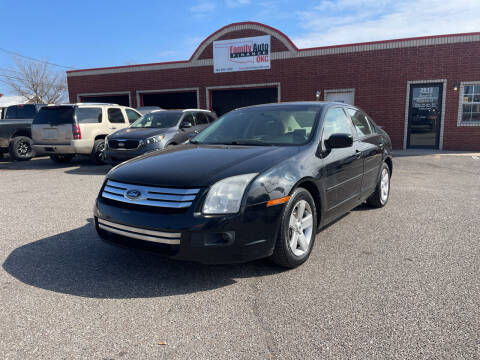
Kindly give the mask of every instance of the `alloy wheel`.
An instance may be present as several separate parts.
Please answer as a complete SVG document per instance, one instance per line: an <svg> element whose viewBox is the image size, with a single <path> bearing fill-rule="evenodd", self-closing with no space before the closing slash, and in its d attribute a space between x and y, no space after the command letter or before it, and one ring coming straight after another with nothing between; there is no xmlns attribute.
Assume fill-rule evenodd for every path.
<svg viewBox="0 0 480 360"><path fill-rule="evenodd" d="M312 210L308 202L304 200L300 200L295 205L289 219L289 246L294 255L301 256L308 252L313 234L313 219Z"/></svg>
<svg viewBox="0 0 480 360"><path fill-rule="evenodd" d="M388 198L389 194L389 172L385 167L382 171L381 178L380 188L381 192L380 195L380 199L382 204L385 204Z"/></svg>

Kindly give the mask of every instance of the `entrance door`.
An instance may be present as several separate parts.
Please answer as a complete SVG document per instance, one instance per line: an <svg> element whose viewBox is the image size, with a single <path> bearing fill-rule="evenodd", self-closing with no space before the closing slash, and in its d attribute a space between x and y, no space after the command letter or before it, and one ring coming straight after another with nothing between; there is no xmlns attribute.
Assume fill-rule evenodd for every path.
<svg viewBox="0 0 480 360"><path fill-rule="evenodd" d="M354 90L338 91L330 90L326 90L325 93L325 101L345 103L345 104L354 105Z"/></svg>
<svg viewBox="0 0 480 360"><path fill-rule="evenodd" d="M442 100L443 84L419 84L411 85L410 90L410 97L408 119L407 148L424 148L439 149L439 144L440 126L441 120Z"/></svg>

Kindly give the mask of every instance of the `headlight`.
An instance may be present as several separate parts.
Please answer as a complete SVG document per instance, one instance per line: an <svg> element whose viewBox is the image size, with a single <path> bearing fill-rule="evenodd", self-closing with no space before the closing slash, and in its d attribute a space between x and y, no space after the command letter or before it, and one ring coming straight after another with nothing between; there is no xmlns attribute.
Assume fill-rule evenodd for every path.
<svg viewBox="0 0 480 360"><path fill-rule="evenodd" d="M235 213L239 211L244 192L247 186L250 182L258 173L251 173L253 174L248 174L230 177L217 182L210 189L205 200L203 207L203 214L220 214Z"/></svg>
<svg viewBox="0 0 480 360"><path fill-rule="evenodd" d="M163 141L164 137L164 135L158 135L160 136L156 136L150 137L144 140L144 144L148 145L151 144L157 143Z"/></svg>

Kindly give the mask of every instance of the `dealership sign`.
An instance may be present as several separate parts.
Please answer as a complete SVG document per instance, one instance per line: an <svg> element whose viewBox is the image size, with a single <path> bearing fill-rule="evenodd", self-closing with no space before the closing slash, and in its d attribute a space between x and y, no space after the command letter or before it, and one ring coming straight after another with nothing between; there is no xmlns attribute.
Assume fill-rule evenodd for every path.
<svg viewBox="0 0 480 360"><path fill-rule="evenodd" d="M271 39L270 35L263 36L217 41L213 41L213 51L214 73L255 70L270 69L270 48Z"/></svg>

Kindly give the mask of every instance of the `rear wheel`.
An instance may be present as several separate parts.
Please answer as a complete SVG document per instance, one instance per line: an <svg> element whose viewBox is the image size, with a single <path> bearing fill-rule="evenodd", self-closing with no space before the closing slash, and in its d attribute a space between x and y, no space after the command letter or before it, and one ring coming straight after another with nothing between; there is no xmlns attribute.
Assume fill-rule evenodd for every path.
<svg viewBox="0 0 480 360"><path fill-rule="evenodd" d="M71 161L73 159L74 155L70 154L59 154L55 155L50 155L50 159L55 162L58 163L67 163Z"/></svg>
<svg viewBox="0 0 480 360"><path fill-rule="evenodd" d="M92 153L92 157L93 161L97 164L106 164L105 147L105 140L103 139L99 139L95 141Z"/></svg>
<svg viewBox="0 0 480 360"><path fill-rule="evenodd" d="M288 203L283 212L280 231L271 260L282 266L290 268L294 268L304 263L310 255L314 244L317 226L317 219L315 203L310 193L305 188L298 188L293 192Z"/></svg>
<svg viewBox="0 0 480 360"><path fill-rule="evenodd" d="M12 139L9 146L9 153L12 160L19 161L25 161L29 160L35 156L35 153L32 147L32 141L29 137L23 136L19 136Z"/></svg>
<svg viewBox="0 0 480 360"><path fill-rule="evenodd" d="M380 178L377 184L375 191L367 200L367 204L373 207L378 208L384 207L387 203L389 198L390 188L390 170L387 164L383 162Z"/></svg>

